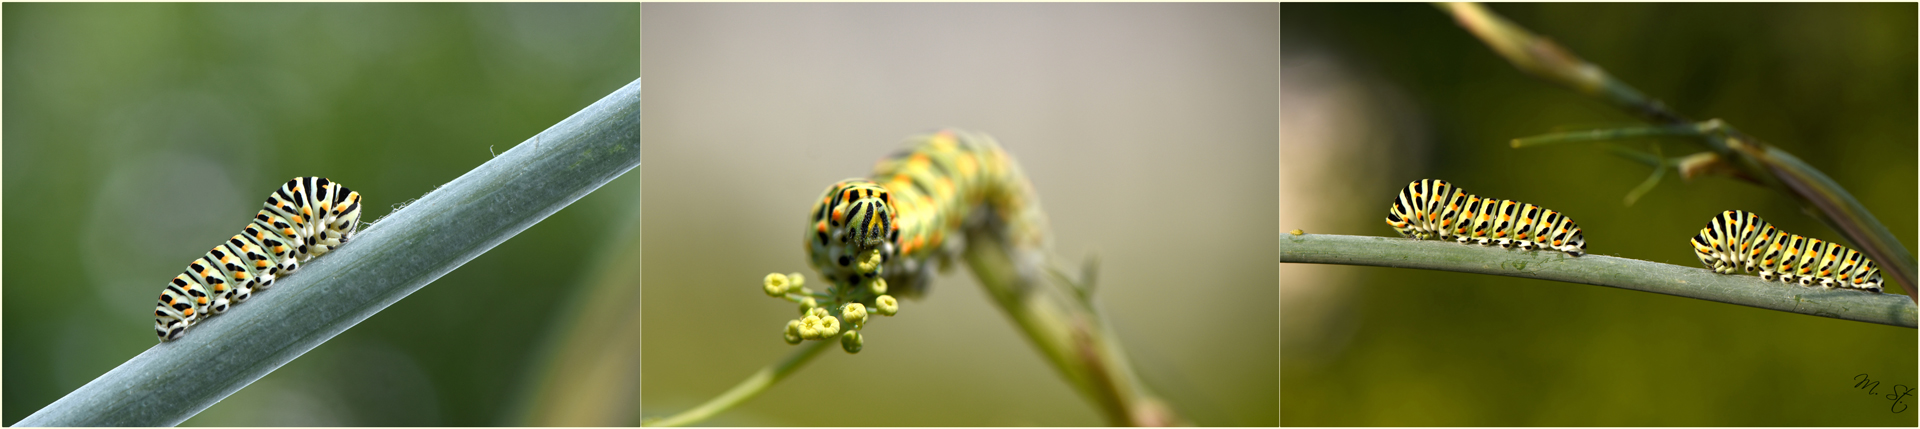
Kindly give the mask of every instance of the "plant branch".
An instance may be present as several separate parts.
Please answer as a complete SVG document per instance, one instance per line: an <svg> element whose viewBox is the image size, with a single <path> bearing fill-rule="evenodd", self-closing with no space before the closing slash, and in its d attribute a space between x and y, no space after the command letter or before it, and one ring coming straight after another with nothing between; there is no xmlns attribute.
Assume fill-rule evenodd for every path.
<svg viewBox="0 0 1920 429"><path fill-rule="evenodd" d="M1411 268L1520 277L1612 287L1671 295L1780 311L1911 328L1916 328L1916 304L1898 296L1840 289L1826 289L1759 280L1758 276L1717 274L1710 270L1593 254L1576 257L1553 251L1526 251L1439 241L1428 241L1386 237L1303 234L1299 235L1281 234L1280 239L1281 263L1310 263Z"/></svg>
<svg viewBox="0 0 1920 429"><path fill-rule="evenodd" d="M1703 132L1711 130L1701 141L1720 156L1720 162L1732 167L1728 174L1766 186L1793 197L1812 215L1840 233L1879 265L1885 277L1902 287L1910 300L1920 303L1920 288L1916 288L1916 262L1911 252L1848 192L1826 175L1782 150L1762 142L1716 119L1697 124ZM1676 131L1696 123L1667 107L1547 39L1537 35L1474 3L1442 3L1440 7L1451 14L1457 22L1522 71L1603 101L1654 124L1669 126ZM1580 133L1565 133L1556 138L1534 138L1544 140L1569 139Z"/></svg>
<svg viewBox="0 0 1920 429"><path fill-rule="evenodd" d="M1100 407L1110 424L1118 426L1168 426L1178 423L1178 416L1146 388L1132 366L1106 318L1098 312L1090 297L1091 284L1074 284L1049 265L1053 259L1045 250L1010 245L1003 236L985 231L968 231L964 257L976 278L1033 344L1074 387Z"/></svg>
<svg viewBox="0 0 1920 429"><path fill-rule="evenodd" d="M677 427L700 422L756 396L794 372L830 346L839 346L839 340L827 340L825 341L809 341L795 349L779 362L763 368L740 383L718 396L694 408L657 421L643 421L641 426L658 427Z"/></svg>
<svg viewBox="0 0 1920 429"><path fill-rule="evenodd" d="M1043 250L1010 245L997 233L969 230L963 256L976 278L1033 344L1074 387L1098 405L1111 424L1131 426L1167 426L1178 423L1178 415L1147 390L1132 367L1106 319L1096 311L1090 297L1092 264L1090 260L1081 284L1075 284L1061 272L1047 265L1051 257ZM754 397L801 366L829 344L837 345L839 341L811 341L778 363L764 368L733 388L696 407L663 419L642 421L642 426L682 426L700 422Z"/></svg>
<svg viewBox="0 0 1920 429"><path fill-rule="evenodd" d="M1696 137L1703 134L1696 125L1689 124L1685 125L1665 125L1630 127L1554 133L1514 139L1509 144L1514 148L1520 148L1552 144L1610 141L1638 138L1672 136L1681 136Z"/></svg>
<svg viewBox="0 0 1920 429"><path fill-rule="evenodd" d="M961 256L982 286L1027 338L1069 383L1098 406L1111 425L1138 426L1168 426L1182 423L1179 416L1143 384L1107 320L1097 309L1092 297L1096 260L1090 258L1082 267L1082 277L1077 283L1054 265L1054 257L1044 246L1012 243L1005 235L1010 230L996 213L975 212L988 226L963 228L965 243ZM768 367L721 395L695 408L662 420L642 420L645 426L674 426L696 423L753 397L807 359L814 352L802 350L777 365ZM990 205L978 210L1000 210ZM839 343L831 340L813 343Z"/></svg>
<svg viewBox="0 0 1920 429"><path fill-rule="evenodd" d="M515 235L636 166L640 163L640 80L635 80L564 120L437 189L358 234L348 244L301 267L300 271L232 311L200 323L181 339L157 345L18 422L15 426L171 426L176 425Z"/></svg>

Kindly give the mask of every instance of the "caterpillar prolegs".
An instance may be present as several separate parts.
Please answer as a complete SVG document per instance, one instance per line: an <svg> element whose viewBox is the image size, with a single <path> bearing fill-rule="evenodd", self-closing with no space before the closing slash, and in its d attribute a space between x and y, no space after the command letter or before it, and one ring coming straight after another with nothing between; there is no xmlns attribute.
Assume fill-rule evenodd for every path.
<svg viewBox="0 0 1920 429"><path fill-rule="evenodd" d="M1531 204L1468 194L1443 180L1425 179L1411 183L1400 191L1392 205L1385 221L1405 238L1453 240L1463 244L1473 242L1484 246L1498 243L1503 249L1517 245L1525 250L1532 250L1535 246L1565 252L1572 256L1584 255L1585 244L1581 229L1568 217L1561 213Z"/></svg>
<svg viewBox="0 0 1920 429"><path fill-rule="evenodd" d="M191 263L184 272L171 280L160 296L156 310L155 330L161 341L177 340L189 328L205 318L225 312L233 305L248 300L254 292L270 288L275 281L297 271L300 263L325 254L347 242L357 230L361 206L359 193L321 177L302 177L290 180L268 196L264 206L244 229Z"/></svg>
<svg viewBox="0 0 1920 429"><path fill-rule="evenodd" d="M867 307L891 316L899 304L892 295L917 296L924 292L936 266L947 266L968 231L991 231L1013 246L1046 246L1045 222L1031 187L1017 165L990 136L955 130L943 130L909 138L909 147L879 161L869 178L846 179L829 186L814 203L803 239L811 264L831 287L825 294L803 289L798 278L777 274L768 276L766 293L802 303L803 318L789 321L786 337L790 344L839 336L848 352L858 352ZM842 319L848 324L844 336L840 328Z"/></svg>
<svg viewBox="0 0 1920 429"><path fill-rule="evenodd" d="M1757 271L1763 280L1772 281L1776 275L1783 282L1797 282L1803 286L1838 287L1881 293L1882 278L1875 264L1862 253L1835 243L1788 233L1769 224L1755 214L1739 210L1728 210L1714 217L1691 241L1697 257L1709 268L1721 274L1734 274L1738 269L1749 273Z"/></svg>

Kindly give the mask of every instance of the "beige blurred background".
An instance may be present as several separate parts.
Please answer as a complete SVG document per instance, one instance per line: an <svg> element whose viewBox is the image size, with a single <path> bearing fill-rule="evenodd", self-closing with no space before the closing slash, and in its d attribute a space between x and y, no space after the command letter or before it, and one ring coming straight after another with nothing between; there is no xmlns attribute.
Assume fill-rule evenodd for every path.
<svg viewBox="0 0 1920 429"><path fill-rule="evenodd" d="M1074 264L1092 254L1101 258L1098 298L1145 379L1193 424L1269 426L1278 425L1278 332L1277 251L1278 5L1270 4L649 4L643 6L644 151L642 207L642 414L653 418L679 412L718 394L792 349L778 338L795 307L762 294L757 283L769 271L809 273L800 240L810 202L833 180L863 176L909 135L947 125L990 133L1024 166L1052 223L1056 254ZM903 303L900 316L872 323L861 355L830 351L762 396L707 423L718 425L1104 425L1094 408L1062 381L959 266L937 280L928 298Z"/></svg>

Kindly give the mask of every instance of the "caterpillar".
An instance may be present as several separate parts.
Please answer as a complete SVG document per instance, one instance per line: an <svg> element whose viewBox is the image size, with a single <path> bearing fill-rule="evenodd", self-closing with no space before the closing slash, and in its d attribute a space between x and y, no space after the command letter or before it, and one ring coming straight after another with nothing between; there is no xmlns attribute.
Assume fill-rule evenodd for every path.
<svg viewBox="0 0 1920 429"><path fill-rule="evenodd" d="M929 265L938 260L944 266L954 253L952 244L969 221L1006 229L1009 243L1039 245L1045 241L1044 221L1024 174L990 136L955 130L943 130L909 138L909 147L880 160L869 178L845 179L828 187L811 209L805 244L811 265L828 281L849 288L869 278L883 278L888 286L904 296L919 295L933 275ZM862 274L854 260L865 252L878 250L880 269ZM973 217L976 208L991 208L992 216Z"/></svg>
<svg viewBox="0 0 1920 429"><path fill-rule="evenodd" d="M1485 198L1467 193L1443 180L1423 179L1411 183L1399 192L1384 221L1404 237L1419 239L1454 240L1463 244L1474 242L1483 246L1497 244L1503 248L1511 248L1516 244L1524 250L1532 250L1535 246L1561 251L1576 257L1584 254L1585 244L1581 229L1567 215L1535 205L1500 199Z"/></svg>
<svg viewBox="0 0 1920 429"><path fill-rule="evenodd" d="M213 315L220 314L297 270L301 262L323 255L346 243L359 228L360 194L321 177L300 177L288 181L268 196L264 206L242 230L188 265L185 271L171 280L161 294L156 307L155 331L162 342L180 338L188 328Z"/></svg>
<svg viewBox="0 0 1920 429"><path fill-rule="evenodd" d="M991 137L955 130L942 130L909 138L910 146L881 160L868 178L844 179L829 186L812 206L803 240L810 264L830 286L824 293L805 288L801 274L769 274L762 283L766 294L799 303L803 318L788 320L783 338L790 344L838 338L846 352L857 353L864 347L861 330L869 320L868 307L879 315L892 316L899 310L896 296L913 297L924 293L936 267L946 268L968 234L983 233L1015 249L1046 248L1045 220L1024 174ZM1018 264L1022 275L1038 275L1030 265Z"/></svg>
<svg viewBox="0 0 1920 429"><path fill-rule="evenodd" d="M1713 217L1703 229L1690 240L1696 255L1704 265L1718 273L1735 274L1737 269L1750 273L1757 271L1764 281L1773 281L1776 276L1783 282L1812 286L1817 281L1820 288L1840 287L1881 293L1882 278L1875 264L1862 253L1835 243L1788 233L1774 227L1753 213L1740 210L1730 210Z"/></svg>

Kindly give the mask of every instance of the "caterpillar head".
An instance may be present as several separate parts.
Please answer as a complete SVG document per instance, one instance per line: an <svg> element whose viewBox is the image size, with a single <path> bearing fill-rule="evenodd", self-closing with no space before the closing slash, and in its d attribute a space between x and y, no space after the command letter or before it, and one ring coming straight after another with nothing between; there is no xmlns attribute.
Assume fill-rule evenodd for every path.
<svg viewBox="0 0 1920 429"><path fill-rule="evenodd" d="M878 248L887 241L894 227L895 217L892 198L884 187L867 180L849 180L835 185L826 198L821 215L826 223L829 244L848 245L860 250Z"/></svg>
<svg viewBox="0 0 1920 429"><path fill-rule="evenodd" d="M862 198L847 205L844 226L845 233L843 240L862 249L879 247L886 241L894 221L894 213L887 194L883 191L876 197Z"/></svg>
<svg viewBox="0 0 1920 429"><path fill-rule="evenodd" d="M896 251L893 240L898 234L894 227L897 223L894 201L885 187L866 179L848 179L832 185L821 195L810 216L811 224L807 232L807 250L814 266L828 282L855 281L859 278L879 276L879 270L860 270L862 254L876 253L881 258L877 263L885 263Z"/></svg>

